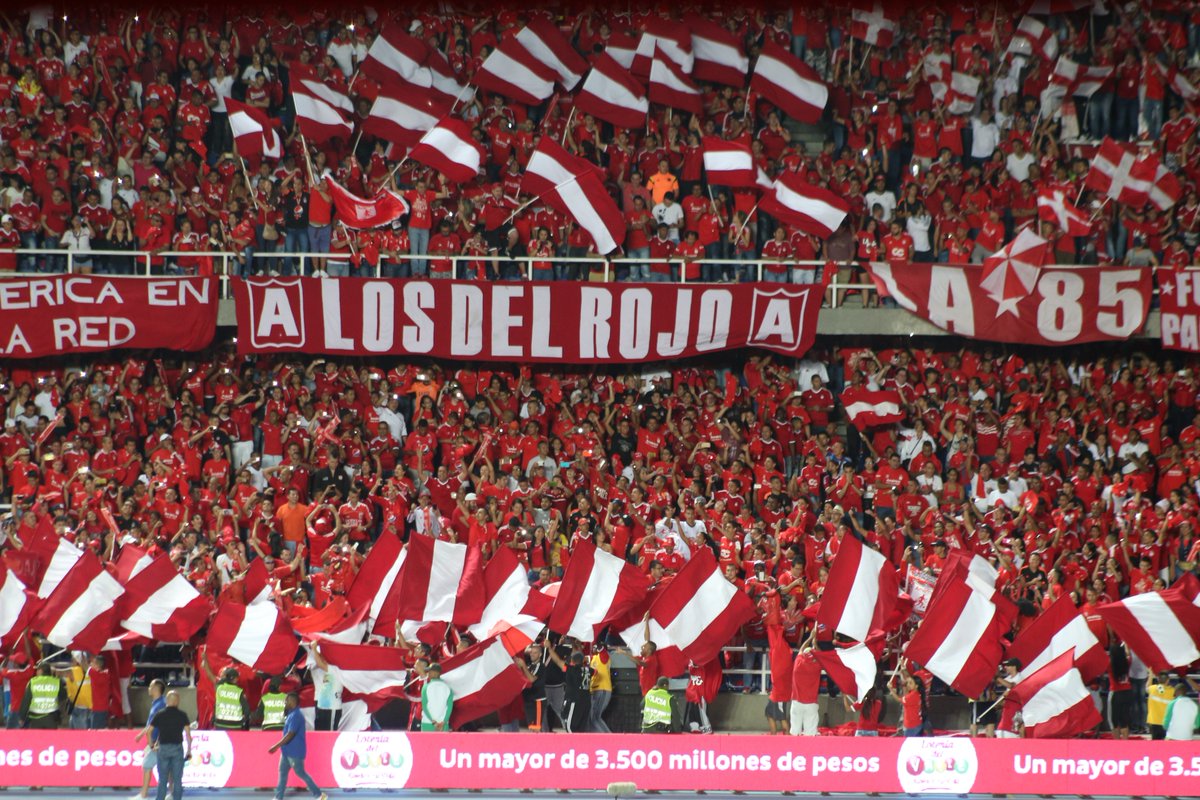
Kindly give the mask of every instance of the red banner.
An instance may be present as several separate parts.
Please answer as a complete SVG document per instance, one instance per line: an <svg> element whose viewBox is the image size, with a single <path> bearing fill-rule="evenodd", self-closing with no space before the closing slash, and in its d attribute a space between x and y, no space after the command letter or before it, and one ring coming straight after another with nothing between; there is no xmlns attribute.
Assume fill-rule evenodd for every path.
<svg viewBox="0 0 1200 800"><path fill-rule="evenodd" d="M1193 742L1086 740L1008 740L1004 739L720 736L703 738L666 735L582 734L537 737L536 748L525 736L502 733L441 733L407 734L401 732L307 733L306 769L322 789L471 789L494 790L547 789L603 791L611 782L632 781L640 791L694 790L779 792L783 791L934 794L1002 793L1060 795L1191 796L1200 777L1200 753ZM134 731L0 731L0 786L140 786L143 749L133 742ZM279 757L266 753L278 733L201 731L193 734L192 758L183 771L185 788L274 788Z"/></svg>
<svg viewBox="0 0 1200 800"><path fill-rule="evenodd" d="M1118 267L1043 268L1028 295L1018 299L996 301L981 287L982 265L940 265L917 263L894 265L875 263L868 265L871 275L882 294L891 296L897 304L945 331L968 337L991 341L1056 346L1094 341L1125 340L1142 329L1151 303L1152 277L1149 269Z"/></svg>
<svg viewBox="0 0 1200 800"><path fill-rule="evenodd" d="M76 352L96 352L119 348L168 348L176 350L197 350L208 346L215 333L218 307L217 284L213 278L147 278L59 275L39 277L15 277L0 279L0 358L36 358Z"/></svg>
<svg viewBox="0 0 1200 800"><path fill-rule="evenodd" d="M664 284L608 285L573 282L485 282L412 280L274 278L233 281L237 312L239 350L243 353L285 351L327 354L429 356L439 358L497 361L595 363L658 361L745 347L759 347L796 357L812 346L823 289L820 285L729 286Z"/></svg>
<svg viewBox="0 0 1200 800"><path fill-rule="evenodd" d="M1157 272L1160 297L1160 334L1163 348L1193 352L1200 352L1200 270L1175 270L1160 268Z"/></svg>

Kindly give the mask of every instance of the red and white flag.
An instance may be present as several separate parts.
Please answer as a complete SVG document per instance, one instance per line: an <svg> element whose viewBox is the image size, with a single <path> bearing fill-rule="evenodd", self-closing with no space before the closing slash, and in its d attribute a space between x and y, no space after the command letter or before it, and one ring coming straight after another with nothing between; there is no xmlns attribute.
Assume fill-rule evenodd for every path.
<svg viewBox="0 0 1200 800"><path fill-rule="evenodd" d="M702 158L708 184L744 188L754 188L767 191L773 189L773 184L761 169L755 164L752 152L749 147L738 142L729 141L713 136L703 136L702 141Z"/></svg>
<svg viewBox="0 0 1200 800"><path fill-rule="evenodd" d="M405 148L413 146L424 133L436 126L439 120L449 113L450 106L440 100L439 96L422 89L408 85L385 87L377 97L363 125L364 132Z"/></svg>
<svg viewBox="0 0 1200 800"><path fill-rule="evenodd" d="M1090 97L1103 86L1106 81L1113 75L1114 66L1083 66L1065 56L1059 56L1050 77L1051 85L1061 87L1060 93L1076 96Z"/></svg>
<svg viewBox="0 0 1200 800"><path fill-rule="evenodd" d="M648 96L650 101L672 108L684 110L698 115L703 113L703 96L701 91L687 76L684 71L661 50L656 50L649 68Z"/></svg>
<svg viewBox="0 0 1200 800"><path fill-rule="evenodd" d="M1122 144L1106 136L1095 154L1085 180L1085 185L1098 191L1121 203L1139 208L1147 202L1157 175L1158 161L1157 157L1140 158L1132 145Z"/></svg>
<svg viewBox="0 0 1200 800"><path fill-rule="evenodd" d="M528 684L522 672L513 662L513 658L499 637L485 640L441 662L443 679L452 690L454 699L450 725L455 728L508 705Z"/></svg>
<svg viewBox="0 0 1200 800"><path fill-rule="evenodd" d="M892 45L898 21L894 18L888 16L882 2L875 2L868 8L861 8L857 7L852 10L851 17L850 35L855 38L877 47L884 49L888 48Z"/></svg>
<svg viewBox="0 0 1200 800"><path fill-rule="evenodd" d="M27 589L17 576L0 562L0 650L6 651L13 647L26 629L38 608L39 603L35 594Z"/></svg>
<svg viewBox="0 0 1200 800"><path fill-rule="evenodd" d="M394 638L398 604L397 596L389 614L384 610L407 554L399 537L394 531L384 531L372 547L354 579L347 594L347 600L351 609L367 608L365 618L373 628L373 632Z"/></svg>
<svg viewBox="0 0 1200 800"><path fill-rule="evenodd" d="M419 86L425 86L442 101L453 105L460 103L470 103L475 95L474 87L461 84L445 56L435 49L431 49L425 63L414 78L413 82Z"/></svg>
<svg viewBox="0 0 1200 800"><path fill-rule="evenodd" d="M398 24L389 24L373 41L360 67L362 73L380 83L383 87L388 88L408 83L420 85L419 72L429 56L429 47L421 40L408 34Z"/></svg>
<svg viewBox="0 0 1200 800"><path fill-rule="evenodd" d="M476 73L474 80L478 87L500 94L514 101L528 105L538 105L553 94L555 81L558 77L556 73L536 58L518 41L507 38L490 54Z"/></svg>
<svg viewBox="0 0 1200 800"><path fill-rule="evenodd" d="M1026 15L1019 22L1006 53L1027 56L1031 56L1035 53L1048 60L1054 60L1058 53L1058 46L1057 39L1053 31L1043 23L1033 17Z"/></svg>
<svg viewBox="0 0 1200 800"><path fill-rule="evenodd" d="M619 127L630 128L639 128L644 125L649 107L649 102L641 85L629 72L608 53L600 53L595 60L593 66L575 99L575 108L582 113L586 113Z"/></svg>
<svg viewBox="0 0 1200 800"><path fill-rule="evenodd" d="M406 557L393 590L400 596L397 612L400 619L427 622L442 621L462 625L474 624L480 620L484 606L483 557L480 548L437 540L429 536L414 535L409 538Z"/></svg>
<svg viewBox="0 0 1200 800"><path fill-rule="evenodd" d="M84 551L41 608L32 626L57 647L97 652L103 647L115 629L117 620L115 606L124 590L118 581L104 569L97 557L89 551Z"/></svg>
<svg viewBox="0 0 1200 800"><path fill-rule="evenodd" d="M1149 193L1149 201L1161 211L1166 211L1178 202L1182 196L1183 187L1177 177L1164 166L1160 162L1157 166L1154 181Z"/></svg>
<svg viewBox="0 0 1200 800"><path fill-rule="evenodd" d="M649 612L649 640L655 642L663 674L679 674L686 670L688 660L703 664L715 657L744 623L757 616L757 610L747 594L726 579L711 551L704 547L690 559L665 589L657 593ZM645 639L646 625L639 623L620 632L627 645L636 652Z"/></svg>
<svg viewBox="0 0 1200 800"><path fill-rule="evenodd" d="M275 159L281 158L283 151L282 143L276 129L278 121L272 119L261 109L241 103L231 98L226 98L226 103L228 118L238 155L245 160L251 169L256 169L264 157Z"/></svg>
<svg viewBox="0 0 1200 800"><path fill-rule="evenodd" d="M357 229L367 229L389 224L409 211L408 205L402 197L386 189L381 189L375 198L369 200L353 194L330 178L328 182L331 197L337 213L338 220L348 228Z"/></svg>
<svg viewBox="0 0 1200 800"><path fill-rule="evenodd" d="M801 122L815 123L820 120L828 100L828 88L815 71L804 62L777 45L772 40L768 40L758 57L751 80L751 87L765 99L776 105L788 116Z"/></svg>
<svg viewBox="0 0 1200 800"><path fill-rule="evenodd" d="M714 22L696 13L687 18L687 24L691 31L691 42L694 60L691 74L694 79L742 88L749 70L749 60L745 53L743 39Z"/></svg>
<svg viewBox="0 0 1200 800"><path fill-rule="evenodd" d="M314 144L321 144L336 138L349 138L353 132L354 107L349 97L328 87L323 83L310 79L302 79L291 83L297 123L303 135Z"/></svg>
<svg viewBox="0 0 1200 800"><path fill-rule="evenodd" d="M350 644L322 641L318 646L320 655L328 665L330 673L337 677L345 689L356 694L373 695L384 695L398 698L403 697L403 690L408 677L404 651L400 648Z"/></svg>
<svg viewBox="0 0 1200 800"><path fill-rule="evenodd" d="M1051 243L1024 227L1012 241L984 259L980 282L980 286L997 305L997 317L1004 313L1018 314L1017 304L1034 290L1042 267L1050 256Z"/></svg>
<svg viewBox="0 0 1200 800"><path fill-rule="evenodd" d="M635 76L645 79L651 75L654 60L664 58L677 68L677 72L684 75L691 75L694 64L694 56L692 51L691 34L687 26L676 21L671 21L655 16L648 19L638 41L637 48L631 66L631 70Z"/></svg>
<svg viewBox="0 0 1200 800"><path fill-rule="evenodd" d="M842 538L836 558L832 562L817 616L818 626L864 643L872 631L885 631L895 608L900 590L899 577L894 566L880 552L865 546L857 536L847 535Z"/></svg>
<svg viewBox="0 0 1200 800"><path fill-rule="evenodd" d="M125 583L124 594L117 603L118 620L125 629L158 642L187 643L208 620L212 607L208 597L200 593L178 570L170 559L164 555L153 560Z"/></svg>
<svg viewBox="0 0 1200 800"><path fill-rule="evenodd" d="M555 73L561 86L567 91L573 90L588 69L588 63L579 52L575 50L556 25L543 18L534 18L528 22L526 26L516 34L515 38L532 57Z"/></svg>
<svg viewBox="0 0 1200 800"><path fill-rule="evenodd" d="M64 538L57 535L51 538L45 538L38 543L39 558L45 565L37 590L37 596L42 599L48 598L75 565L83 557L83 551Z"/></svg>
<svg viewBox="0 0 1200 800"><path fill-rule="evenodd" d="M615 250L624 237L625 221L615 202L606 189L597 167L586 160L568 153L550 137L543 137L529 159L521 184L522 193L542 198L557 211L568 216L591 235L598 252L603 255Z"/></svg>
<svg viewBox="0 0 1200 800"><path fill-rule="evenodd" d="M626 70L631 70L639 44L639 40L627 34L617 32L613 32L605 42L604 54L610 57ZM640 77L646 78L648 73Z"/></svg>
<svg viewBox="0 0 1200 800"><path fill-rule="evenodd" d="M488 562L484 569L484 582L485 604L478 623L469 626L468 630L478 641L514 630L523 632L525 624L536 622L534 634L538 633L551 613L554 603L554 599L532 588L528 578L528 569L519 562L511 549L501 548ZM526 637L525 646L531 642L532 637Z"/></svg>
<svg viewBox="0 0 1200 800"><path fill-rule="evenodd" d="M452 182L463 183L473 180L480 170L483 159L482 149L473 137L471 127L461 119L446 117L424 135L409 154L410 158L434 169L443 174Z"/></svg>
<svg viewBox="0 0 1200 800"><path fill-rule="evenodd" d="M808 183L797 173L785 172L777 177L773 185L773 190L764 195L759 205L762 210L773 217L821 239L829 238L840 228L850 211L850 207L844 198L828 190Z"/></svg>
<svg viewBox="0 0 1200 800"><path fill-rule="evenodd" d="M836 646L831 649L816 649L812 652L820 665L838 687L856 702L860 702L865 694L875 683L877 674L879 654L884 640L880 637L870 643L859 642L845 647Z"/></svg>
<svg viewBox="0 0 1200 800"><path fill-rule="evenodd" d="M1069 236L1085 236L1091 233L1092 223L1090 217L1075 206L1068 198L1065 191L1060 188L1044 187L1038 193L1037 202L1039 219L1052 222Z"/></svg>
<svg viewBox="0 0 1200 800"><path fill-rule="evenodd" d="M131 579L147 567L154 561L154 557L150 555L147 549L130 544L122 546L113 566L113 570L118 581L124 585Z"/></svg>
<svg viewBox="0 0 1200 800"><path fill-rule="evenodd" d="M905 652L910 661L919 663L940 679L969 698L978 698L991 683L1004 653L1002 636L1010 627L1016 613L1015 606L994 591L990 593L973 584L966 574L958 573L948 576L943 573L924 617Z"/></svg>
<svg viewBox="0 0 1200 800"><path fill-rule="evenodd" d="M1012 703L1021 710L1026 738L1067 738L1090 730L1102 721L1100 714L1080 672L1073 660L1073 652L1064 652L1019 682L1009 690L1004 703Z"/></svg>
<svg viewBox="0 0 1200 800"><path fill-rule="evenodd" d="M962 72L953 71L944 100L946 109L950 114L963 115L972 113L975 107L981 79Z"/></svg>
<svg viewBox="0 0 1200 800"><path fill-rule="evenodd" d="M228 656L259 671L269 674L281 674L287 670L295 658L298 641L285 616L273 602L261 602L247 605L227 600L222 602L210 625L207 637L207 644L211 652Z"/></svg>
<svg viewBox="0 0 1200 800"><path fill-rule="evenodd" d="M1018 659L1022 665L1020 677L1029 676L1063 654L1073 654L1074 665L1086 683L1109 669L1109 659L1106 651L1075 606L1069 595L1063 595L1017 635L1006 656Z"/></svg>
<svg viewBox="0 0 1200 800"><path fill-rule="evenodd" d="M589 542L580 541L572 552L570 561L563 577L549 622L549 627L553 632L569 636L583 642L593 642L606 625L638 604L645 597L648 587L646 578L637 567L618 557L598 549Z"/></svg>
<svg viewBox="0 0 1200 800"><path fill-rule="evenodd" d="M905 415L902 399L896 390L870 390L863 388L848 387L841 393L840 398L849 421L859 430L875 426L892 424L903 420Z"/></svg>
<svg viewBox="0 0 1200 800"><path fill-rule="evenodd" d="M1115 632L1152 671L1158 672L1187 666L1200 659L1200 580L1189 573L1165 590L1134 595L1120 601L1099 606L1098 612Z"/></svg>
<svg viewBox="0 0 1200 800"><path fill-rule="evenodd" d="M1169 73L1169 83L1176 93L1185 101L1189 103L1194 102L1200 95L1200 90L1189 79L1186 73L1180 70L1176 67L1171 67ZM1165 69L1160 63L1160 69Z"/></svg>

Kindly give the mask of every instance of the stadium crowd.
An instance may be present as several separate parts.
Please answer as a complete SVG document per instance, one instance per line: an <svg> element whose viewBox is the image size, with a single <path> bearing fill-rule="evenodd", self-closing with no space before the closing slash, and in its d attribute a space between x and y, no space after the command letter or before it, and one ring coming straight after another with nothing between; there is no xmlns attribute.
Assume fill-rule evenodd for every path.
<svg viewBox="0 0 1200 800"><path fill-rule="evenodd" d="M264 13L157 7L143 13L92 6L56 17L44 11L5 17L0 39L6 65L0 68L0 179L4 184L0 246L72 249L77 269L122 273L134 267L128 256L87 256L88 250L183 252L183 256L153 259L153 267L189 273L211 271L214 262L191 252L235 251L240 274L294 271L296 261L253 257L274 252L331 253L305 267L320 274L453 275L424 255L589 256L595 249L587 232L540 202L521 208L518 192L523 166L541 136L551 136L602 169L628 223L622 254L636 258L941 261L979 261L1030 222L1053 243L1058 261L1192 264L1198 242L1193 92L1200 20L1193 3L1142 3L1089 6L1046 18L1060 55L1079 64L1116 68L1092 95L1046 106L1040 99L1054 67L1052 60L1009 50L1019 17L1012 8L930 4L892 9L897 29L886 49L851 38L851 16L814 4L787 11L713 9L711 17L742 39L751 58L768 40L794 51L828 81L829 98L820 134L807 137L755 92L704 83L704 114L698 117L654 106L645 129L621 129L572 110L570 92L532 108L483 91L456 108L487 153L484 168L476 181L459 185L410 160L394 171L387 144L360 130L381 85L358 70L376 33L392 22L445 54L457 80L466 85L490 52L531 18L546 17L560 28L579 52L592 56L640 31L658 12L502 10L467 3L461 12L274 10ZM706 134L748 144L768 177L793 170L850 201L852 215L827 242L755 212L755 192L705 184L700 140ZM1080 186L1096 142L1109 135L1155 150L1183 182L1184 198L1167 212L1126 208ZM321 81L354 101L358 133L304 149L289 88L299 77ZM356 232L338 224L323 177L327 175L364 198L386 184L405 195L411 211L392 227ZM248 172L239 162L227 117L227 97L261 110L285 125L284 153ZM1057 187L1095 219L1089 236L1069 236L1053 221L1037 220L1036 197ZM968 113L950 113L944 82L950 71L982 80ZM0 269L61 270L62 257L0 254ZM461 279L491 275L486 263L464 262L456 271ZM710 265L706 280L746 278L731 266ZM577 265L557 265L542 277L587 277ZM658 266L634 277L658 277Z"/></svg>
<svg viewBox="0 0 1200 800"><path fill-rule="evenodd" d="M1066 362L1041 353L1025 358L973 345L960 350L835 348L792 363L756 353L735 361L631 373L236 357L228 346L196 360L109 358L69 367L10 364L4 371L3 494L14 506L3 527L3 550L14 551L33 539L42 515L52 515L56 529L111 564L127 545L167 554L194 586L209 596L240 599L247 565L261 558L288 613L322 606L347 591L372 544L384 531L478 544L487 555L509 547L539 588L558 579L580 539L637 563L652 583L667 582L686 562L677 545L714 550L728 579L750 594L762 612L737 639L771 664L773 705L791 700L793 653L813 632L812 614L843 536L858 534L903 570L907 588L935 578L951 549L977 552L999 568L998 587L1022 607L1017 632L1062 595L1069 593L1104 646L1111 635L1096 605L1162 587L1198 567L1196 480L1200 475L1200 387L1193 369L1143 355L1105 355ZM909 411L903 423L858 431L844 424L836 393L844 386L885 386L899 391ZM559 712L570 647L548 656L537 643L530 651L531 679ZM431 642L397 640L417 659L437 659L470 641L439 631ZM17 713L21 694L13 676L31 675L29 636L7 671ZM221 680L200 646L192 651L202 692ZM257 709L261 692L280 698L245 666L238 677ZM821 671L802 656L796 660L796 686L820 687ZM689 700L720 687L721 675L696 669ZM652 650L638 655L644 693L657 685ZM789 648L766 651L770 627L780 627ZM1135 695L1124 674L1111 676L1106 689ZM748 677L726 676L725 688L754 689ZM590 666L607 675L609 655L596 651Z"/></svg>

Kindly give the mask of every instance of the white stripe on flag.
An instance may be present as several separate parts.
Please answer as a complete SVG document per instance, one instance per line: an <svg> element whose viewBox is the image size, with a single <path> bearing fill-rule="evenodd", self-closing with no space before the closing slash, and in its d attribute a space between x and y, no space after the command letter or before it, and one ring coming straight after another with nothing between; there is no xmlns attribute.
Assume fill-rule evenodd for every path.
<svg viewBox="0 0 1200 800"><path fill-rule="evenodd" d="M760 55L755 67L755 74L775 85L785 92L801 98L807 103L823 109L828 101L828 89L823 85L798 74L784 63L768 55Z"/></svg>
<svg viewBox="0 0 1200 800"><path fill-rule="evenodd" d="M60 538L56 550L52 556L40 583L37 592L38 597L42 599L48 598L58 586L69 571L82 556L82 551L65 540Z"/></svg>
<svg viewBox="0 0 1200 800"><path fill-rule="evenodd" d="M780 203L797 212L805 215L813 219L826 228L837 231L847 214L841 210L822 201L807 197L792 190L781 181L777 181L775 185L777 199Z"/></svg>
<svg viewBox="0 0 1200 800"><path fill-rule="evenodd" d="M488 683L513 664L512 656L507 652L502 640L497 639L482 652L477 658L450 671L443 678L453 691L456 702L477 693L484 689Z"/></svg>
<svg viewBox="0 0 1200 800"><path fill-rule="evenodd" d="M726 43L707 39L692 33L692 46L695 59L719 64L745 72L749 70L749 59L735 47Z"/></svg>
<svg viewBox="0 0 1200 800"><path fill-rule="evenodd" d="M623 106L644 112L648 110L649 102L645 97L636 95L631 92L622 84L613 80L601 70L593 69L584 85L584 89L610 104Z"/></svg>
<svg viewBox="0 0 1200 800"><path fill-rule="evenodd" d="M318 124L349 128L350 126L337 108L319 99L298 92L293 95L294 99L296 115L312 121Z"/></svg>
<svg viewBox="0 0 1200 800"><path fill-rule="evenodd" d="M407 556L407 549L401 551L395 561L390 565L381 582L380 586L371 603L368 615L373 624L378 617L402 566Z"/></svg>
<svg viewBox="0 0 1200 800"><path fill-rule="evenodd" d="M745 151L729 149L731 150L712 150L703 152L703 162L705 169L711 172L742 171L754 169L754 162L751 154Z"/></svg>
<svg viewBox="0 0 1200 800"><path fill-rule="evenodd" d="M23 610L27 599L24 593L25 588L18 578L10 571L5 578L5 582L0 588L0 637L8 635L12 629Z"/></svg>
<svg viewBox="0 0 1200 800"><path fill-rule="evenodd" d="M459 585L466 560L468 547L464 545L435 541L428 584L423 621L450 621L453 617Z"/></svg>
<svg viewBox="0 0 1200 800"><path fill-rule="evenodd" d="M101 572L91 582L87 588L62 614L46 637L51 643L59 647L67 647L76 636L99 616L111 609L124 590L118 581L107 572Z"/></svg>
<svg viewBox="0 0 1200 800"><path fill-rule="evenodd" d="M865 640L869 634L879 594L879 571L887 564L887 560L878 552L863 545L857 568L838 627L838 631L860 641Z"/></svg>
<svg viewBox="0 0 1200 800"><path fill-rule="evenodd" d="M332 106L343 110L350 114L354 114L354 106L347 96L330 88L323 83L311 80L300 80L302 88L301 93L307 93L320 99Z"/></svg>
<svg viewBox="0 0 1200 800"><path fill-rule="evenodd" d="M151 625L167 623L173 613L195 600L199 595L198 591L180 575L175 575L167 584L156 591L132 613L129 619L122 620L121 624L129 630L147 637L153 637Z"/></svg>
<svg viewBox="0 0 1200 800"><path fill-rule="evenodd" d="M262 133L264 127L247 113L239 111L228 115L228 117L234 138L256 133Z"/></svg>
<svg viewBox="0 0 1200 800"><path fill-rule="evenodd" d="M473 165L478 172L480 160L479 152L473 144L465 142L452 131L444 127L439 126L433 128L422 137L421 142L434 148L452 161L467 166Z"/></svg>
<svg viewBox="0 0 1200 800"><path fill-rule="evenodd" d="M545 152L538 150L533 153L527 166L527 172L537 175L557 186L575 178L575 174L567 167Z"/></svg>
<svg viewBox="0 0 1200 800"><path fill-rule="evenodd" d="M1082 701L1090 698L1089 692L1082 682L1078 670L1073 668L1044 686L1021 708L1025 726L1037 725L1052 719Z"/></svg>
<svg viewBox="0 0 1200 800"><path fill-rule="evenodd" d="M574 619L566 635L585 641L592 641L595 635L594 625L600 623L611 607L619 586L621 571L625 561L598 549L594 551L593 566L584 590L580 596Z"/></svg>
<svg viewBox="0 0 1200 800"><path fill-rule="evenodd" d="M1018 681L1028 677L1055 658L1069 651L1073 651L1075 660L1080 659L1091 648L1098 645L1098 641L1082 616L1076 616L1070 623L1055 632L1046 648L1026 665L1019 674Z"/></svg>
<svg viewBox="0 0 1200 800"><path fill-rule="evenodd" d="M866 401L857 401L845 407L847 415L852 419L856 418L860 415L866 413L878 416L894 415L900 413L900 407L894 402L871 403Z"/></svg>
<svg viewBox="0 0 1200 800"><path fill-rule="evenodd" d="M971 591L967 601L950 631L940 644L933 656L924 666L934 674L942 676L947 682L961 673L966 662L972 655L980 639L990 628L992 620L996 612L995 605L987 598L978 592Z"/></svg>
<svg viewBox="0 0 1200 800"><path fill-rule="evenodd" d="M254 665L262 655L275 631L279 610L273 603L257 603L245 607L244 615L238 631L228 649L228 655L247 665Z"/></svg>
<svg viewBox="0 0 1200 800"><path fill-rule="evenodd" d="M698 90L684 82L666 63L656 58L652 64L650 72L650 82L667 86L676 91L687 94L698 94Z"/></svg>
<svg viewBox="0 0 1200 800"><path fill-rule="evenodd" d="M544 80L535 73L526 65L510 56L502 50L497 49L492 52L483 66L484 71L488 72L507 83L519 88L540 99L544 99L550 96L554 89L553 82Z"/></svg>
<svg viewBox="0 0 1200 800"><path fill-rule="evenodd" d="M612 237L607 227L576 179L573 178L555 188L582 228L591 234L599 253L609 253L619 245Z"/></svg>
<svg viewBox="0 0 1200 800"><path fill-rule="evenodd" d="M1200 654L1192 635L1181 623L1174 613L1157 592L1151 592L1128 598L1122 602L1128 611L1145 631L1147 635L1159 649L1169 664L1177 666L1186 665L1200 658Z"/></svg>
<svg viewBox="0 0 1200 800"><path fill-rule="evenodd" d="M582 76L569 69L561 60L551 47L546 44L537 33L525 26L515 37L520 44L537 60L557 73L564 87L568 92L573 89Z"/></svg>
<svg viewBox="0 0 1200 800"><path fill-rule="evenodd" d="M382 118L397 124L406 129L416 131L428 131L438 124L439 118L422 110L408 105L399 100L380 94L371 110L370 116Z"/></svg>
<svg viewBox="0 0 1200 800"><path fill-rule="evenodd" d="M382 35L376 38L367 54L393 70L406 80L410 81L420 67L419 63L395 47Z"/></svg>
<svg viewBox="0 0 1200 800"><path fill-rule="evenodd" d="M662 640L683 649L691 645L727 608L738 590L718 571L714 570L697 589L693 596L670 623L664 628L660 627L652 617L651 621L651 640ZM655 634L661 634L661 638Z"/></svg>

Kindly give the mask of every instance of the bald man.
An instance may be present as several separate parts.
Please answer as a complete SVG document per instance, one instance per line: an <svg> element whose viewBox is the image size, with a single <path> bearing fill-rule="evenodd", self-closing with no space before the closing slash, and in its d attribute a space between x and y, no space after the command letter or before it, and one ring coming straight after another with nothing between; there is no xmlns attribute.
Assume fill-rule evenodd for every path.
<svg viewBox="0 0 1200 800"><path fill-rule="evenodd" d="M156 800L165 800L169 782L172 787L172 797L176 800L182 800L183 794L182 776L185 762L190 759L192 740L188 714L179 708L180 698L179 693L173 690L166 693L165 700L166 706L150 720L144 732L147 736L152 728L157 733L158 769L158 780ZM187 744L186 751L183 744L185 736Z"/></svg>

